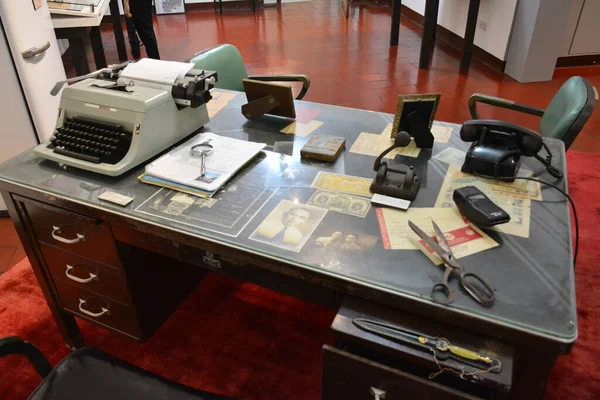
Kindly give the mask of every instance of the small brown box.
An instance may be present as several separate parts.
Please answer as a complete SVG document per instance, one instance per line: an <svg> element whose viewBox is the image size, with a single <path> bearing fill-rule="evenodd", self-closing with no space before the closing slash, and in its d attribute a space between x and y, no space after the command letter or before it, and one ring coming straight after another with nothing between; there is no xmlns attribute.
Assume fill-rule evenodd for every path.
<svg viewBox="0 0 600 400"><path fill-rule="evenodd" d="M314 134L301 150L301 157L330 162L334 162L342 150L345 146L345 138L319 134Z"/></svg>

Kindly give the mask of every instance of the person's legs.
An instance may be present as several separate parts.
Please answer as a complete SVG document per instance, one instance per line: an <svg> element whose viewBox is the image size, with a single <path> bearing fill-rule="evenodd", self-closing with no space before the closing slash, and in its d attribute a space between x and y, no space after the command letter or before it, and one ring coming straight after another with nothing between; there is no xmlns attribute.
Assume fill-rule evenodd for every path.
<svg viewBox="0 0 600 400"><path fill-rule="evenodd" d="M140 59L140 42L137 35L133 22L131 18L125 17L126 26L129 40L131 48L132 56L136 59Z"/></svg>
<svg viewBox="0 0 600 400"><path fill-rule="evenodd" d="M160 59L157 41L153 28L152 13L152 4L151 0L130 0L130 9L132 16L132 20L136 30L146 49L147 54L149 58Z"/></svg>

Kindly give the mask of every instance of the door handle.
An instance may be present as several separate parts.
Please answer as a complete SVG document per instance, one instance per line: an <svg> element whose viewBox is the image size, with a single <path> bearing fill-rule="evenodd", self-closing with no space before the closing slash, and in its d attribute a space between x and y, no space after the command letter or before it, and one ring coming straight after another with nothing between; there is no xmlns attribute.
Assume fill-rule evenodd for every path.
<svg viewBox="0 0 600 400"><path fill-rule="evenodd" d="M22 52L22 57L25 59L33 58L34 57L42 54L50 48L50 42L45 42L47 43L42 46L37 48L33 47Z"/></svg>
<svg viewBox="0 0 600 400"><path fill-rule="evenodd" d="M377 388L371 387L370 390L370 394L371 394L375 397L372 399L377 400L381 400L385 399L386 395L386 392L382 390Z"/></svg>

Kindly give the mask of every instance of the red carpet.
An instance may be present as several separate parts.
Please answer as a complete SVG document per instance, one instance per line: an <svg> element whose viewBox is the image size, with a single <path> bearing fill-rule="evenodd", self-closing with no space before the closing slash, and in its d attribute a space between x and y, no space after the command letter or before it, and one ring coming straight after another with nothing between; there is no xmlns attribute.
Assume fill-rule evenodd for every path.
<svg viewBox="0 0 600 400"><path fill-rule="evenodd" d="M80 324L87 343L166 377L197 388L249 399L281 400L286 399L316 400L320 398L320 346L332 341L328 328L334 315L332 311L315 306L248 284L242 284L224 277L213 275L204 281L147 344L140 345L84 322ZM580 253L577 269L577 291L579 310L579 339L570 355L560 358L552 374L546 399L600 399L600 381L597 370L600 354L600 347L596 345L600 332L599 310L600 304L600 271L596 265L600 257L600 246L594 236L600 223L600 171L594 168L600 161L600 156L571 152L568 157L570 189L578 208L581 227ZM18 335L40 347L54 365L67 354L27 260L0 277L0 337ZM0 400L26 399L40 381L31 367L18 356L0 358Z"/></svg>

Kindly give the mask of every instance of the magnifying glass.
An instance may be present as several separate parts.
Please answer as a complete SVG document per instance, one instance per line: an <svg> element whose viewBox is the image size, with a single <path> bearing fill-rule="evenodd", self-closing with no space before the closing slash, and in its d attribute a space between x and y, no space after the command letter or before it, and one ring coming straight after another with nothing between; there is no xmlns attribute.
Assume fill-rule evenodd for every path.
<svg viewBox="0 0 600 400"><path fill-rule="evenodd" d="M201 166L200 177L204 177L206 170L206 157L210 156L214 152L213 146L208 143L209 142L205 142L200 144L194 145L190 150L190 152L193 157L197 157L201 158Z"/></svg>

